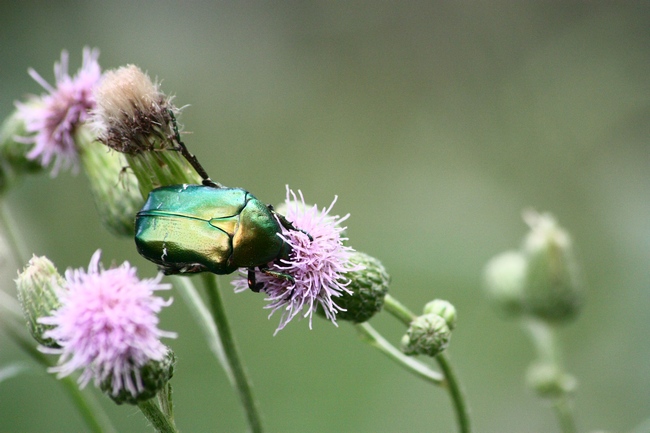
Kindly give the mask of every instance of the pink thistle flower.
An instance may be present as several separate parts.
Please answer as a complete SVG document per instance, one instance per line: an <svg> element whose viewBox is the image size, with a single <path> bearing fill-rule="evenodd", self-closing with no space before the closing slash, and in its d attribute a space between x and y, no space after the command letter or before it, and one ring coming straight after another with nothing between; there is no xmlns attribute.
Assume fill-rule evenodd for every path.
<svg viewBox="0 0 650 433"><path fill-rule="evenodd" d="M62 51L60 62L55 63L54 70L56 86L52 86L33 69L28 70L30 76L49 92L38 97L32 96L27 103L15 102L19 115L25 122L26 132L34 135L18 138L25 144L35 144L27 155L28 159L37 160L45 167L55 160L51 175L55 177L60 168L77 168L77 150L75 146L74 135L78 126L90 118L89 112L95 105L93 90L101 78L101 70L98 62L99 50L85 47L83 51L82 66L74 78L68 74L68 51Z"/></svg>
<svg viewBox="0 0 650 433"><path fill-rule="evenodd" d="M167 355L167 347L160 342L161 337L175 338L176 334L158 329L158 313L172 302L152 295L154 291L171 289L170 284L160 284L162 273L153 279L139 280L136 275L136 269L126 261L119 267L106 270L99 264L101 251L97 250L92 257L87 272L83 269L68 269L65 274L65 287L59 287L57 293L61 306L48 317L39 318L39 322L54 327L44 333L44 337L53 339L61 347L57 348L39 347L42 352L61 355L57 365L48 369L60 378L70 375L76 370L82 370L78 382L83 389L92 379L96 387L109 380L112 386L111 393L114 397L123 390L129 391L134 397L144 391L139 369L150 361L161 361Z"/></svg>
<svg viewBox="0 0 650 433"><path fill-rule="evenodd" d="M321 306L326 318L330 320L336 325L336 313L344 310L335 303L334 298L351 292L346 286L351 282L343 274L358 269L349 260L354 250L342 242L348 239L341 236L345 228L340 225L349 217L349 213L343 217L328 215L336 201L336 197L328 208L319 209L316 205L310 207L305 204L302 192L298 191L300 198L299 202L294 192L287 187L287 195L283 212L285 216L299 231L283 229L280 236L292 249L288 260L282 259L279 263L273 262L268 264L270 269L290 275L294 278L294 282L256 272L256 281L263 284L262 292L266 293L269 304L264 307L272 310L269 317L279 310L284 310L276 333L285 327L288 322L301 313L303 317L309 317L310 329L314 311ZM237 293L248 289L247 274L243 274L232 282Z"/></svg>

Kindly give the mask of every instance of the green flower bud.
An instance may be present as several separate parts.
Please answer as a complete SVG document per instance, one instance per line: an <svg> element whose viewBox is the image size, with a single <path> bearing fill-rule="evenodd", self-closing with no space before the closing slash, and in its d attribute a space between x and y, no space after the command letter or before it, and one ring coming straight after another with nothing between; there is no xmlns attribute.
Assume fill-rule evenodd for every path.
<svg viewBox="0 0 650 433"><path fill-rule="evenodd" d="M142 196L146 197L152 189L164 185L191 183L201 183L201 179L189 163L178 151L178 143L177 126L174 113L178 112L169 98L160 91L158 84L154 84L149 77L133 64L105 72L102 82L95 91L97 107L93 116L93 122L98 131L98 140L109 147L126 155L126 159L137 179Z"/></svg>
<svg viewBox="0 0 650 433"><path fill-rule="evenodd" d="M429 314L433 314L437 315L441 317L445 320L450 331L454 329L456 325L457 321L457 312L454 306L448 301L439 299L436 299L426 304L423 311L425 315Z"/></svg>
<svg viewBox="0 0 650 433"><path fill-rule="evenodd" d="M519 316L523 311L523 306L524 286L526 277L527 265L524 255L515 251L509 251L501 254L491 259L487 264L484 270L483 277L485 290L488 296L497 308L507 316Z"/></svg>
<svg viewBox="0 0 650 433"><path fill-rule="evenodd" d="M102 222L108 230L119 236L134 236L134 219L136 214L142 206L144 201L139 189L137 180L131 171L127 170L127 165L124 155L112 151L97 141L93 141L91 136L83 129L77 136L82 164L90 182L91 189L98 212Z"/></svg>
<svg viewBox="0 0 650 433"><path fill-rule="evenodd" d="M525 215L525 220L530 226L531 230L524 241L523 250L527 263L527 269L524 287L524 300L526 309L529 314L549 322L561 322L574 318L578 313L583 302L583 294L577 266L573 255L571 239L567 232L559 226L554 218L548 214L539 214L531 212Z"/></svg>
<svg viewBox="0 0 650 433"><path fill-rule="evenodd" d="M42 171L43 167L38 161L28 159L27 154L31 148L26 144L21 142L17 142L15 138L27 135L25 128L24 120L18 115L18 111L14 111L14 113L7 118L5 120L0 127L0 192L4 192L8 188L23 174L34 173Z"/></svg>
<svg viewBox="0 0 650 433"><path fill-rule="evenodd" d="M386 270L379 260L362 252L354 251L351 256L350 263L356 270L345 273L344 278L349 279L350 283L347 287L353 294L344 293L336 299L336 304L346 310L337 312L337 319L351 321L355 323L359 323L367 321L383 307L384 299L389 287L390 277Z"/></svg>
<svg viewBox="0 0 650 433"><path fill-rule="evenodd" d="M435 314L425 314L412 321L406 333L402 339L402 351L408 355L415 355L422 354L434 357L441 353L448 346L451 335L451 332L445 319Z"/></svg>
<svg viewBox="0 0 650 433"><path fill-rule="evenodd" d="M150 360L138 369L130 369L131 381L136 385L139 380L142 386L139 390L130 390L122 384L114 395L113 390L113 385L112 381L113 375L108 375L107 379L100 384L100 389L105 393L118 405L125 403L133 405L137 405L140 402L148 400L156 396L159 391L163 389L168 382L173 377L175 362L175 354L169 347L166 356L160 361Z"/></svg>
<svg viewBox="0 0 650 433"><path fill-rule="evenodd" d="M577 382L574 377L561 371L557 366L546 363L537 363L530 366L527 372L526 379L527 384L539 397L546 398L556 398L568 393L573 392L577 386Z"/></svg>
<svg viewBox="0 0 650 433"><path fill-rule="evenodd" d="M45 347L58 348L58 344L53 340L43 337L44 332L54 327L50 325L44 325L38 322L39 318L50 316L52 312L61 306L55 290L65 285L65 281L53 264L48 258L33 256L23 271L16 280L18 298L20 302L30 332L36 341Z"/></svg>

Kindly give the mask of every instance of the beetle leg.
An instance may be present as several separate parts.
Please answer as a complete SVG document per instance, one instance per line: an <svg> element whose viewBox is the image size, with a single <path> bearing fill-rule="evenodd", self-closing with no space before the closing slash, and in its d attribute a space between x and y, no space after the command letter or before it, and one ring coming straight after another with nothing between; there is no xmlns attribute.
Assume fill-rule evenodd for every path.
<svg viewBox="0 0 650 433"><path fill-rule="evenodd" d="M272 212L271 213L277 217L280 223L285 229L289 230L298 231L303 233L308 236L309 240L313 242L313 238L310 234L303 230L297 228L281 214L277 213L272 205L267 205L268 209Z"/></svg>
<svg viewBox="0 0 650 433"><path fill-rule="evenodd" d="M257 283L256 280L255 269L251 267L252 268L248 268L248 274L247 278L248 284L250 290L258 294L263 287L263 283Z"/></svg>
<svg viewBox="0 0 650 433"><path fill-rule="evenodd" d="M171 119L174 135L174 139L177 143L178 147L176 149L186 159L199 175L202 179L202 185L217 188L223 188L224 186L210 179L210 177L194 155L190 153L183 141L181 140L175 116L172 110L168 108L168 113Z"/></svg>
<svg viewBox="0 0 650 433"><path fill-rule="evenodd" d="M295 281L294 277L288 274L277 271L270 270L269 268L265 267L259 267L260 272L273 277L276 278L281 279L290 283L295 283Z"/></svg>
<svg viewBox="0 0 650 433"><path fill-rule="evenodd" d="M286 281L293 284L295 281L294 277L288 274L277 271L274 271L264 266L258 266L259 271L266 275ZM255 268L252 267L248 269L247 281L249 288L256 293L260 292L264 287L263 283L256 282Z"/></svg>

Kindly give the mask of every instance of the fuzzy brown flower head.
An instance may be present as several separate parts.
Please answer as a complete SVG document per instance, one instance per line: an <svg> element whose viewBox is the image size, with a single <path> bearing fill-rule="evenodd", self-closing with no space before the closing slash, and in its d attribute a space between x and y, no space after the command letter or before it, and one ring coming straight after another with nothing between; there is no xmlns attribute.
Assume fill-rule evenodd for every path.
<svg viewBox="0 0 650 433"><path fill-rule="evenodd" d="M101 83L96 89L94 94L97 106L93 114L93 122L98 134L98 139L107 146L119 152L134 155L149 151L174 148L173 140L175 133L173 124L175 108L171 103L171 99L161 92L157 83L152 82L150 78L135 65L128 65L111 71L107 71Z"/></svg>

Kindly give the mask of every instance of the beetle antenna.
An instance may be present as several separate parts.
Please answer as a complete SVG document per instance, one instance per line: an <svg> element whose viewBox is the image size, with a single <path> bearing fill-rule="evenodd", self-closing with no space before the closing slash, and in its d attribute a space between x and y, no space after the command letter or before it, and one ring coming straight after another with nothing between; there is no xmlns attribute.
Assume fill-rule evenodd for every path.
<svg viewBox="0 0 650 433"><path fill-rule="evenodd" d="M202 179L203 185L218 188L223 188L224 186L210 179L210 177L194 155L190 153L183 141L181 140L176 118L172 110L168 108L168 112L171 118L172 126L174 134L174 139L178 146L176 150L180 152L182 156L186 159L199 175Z"/></svg>

